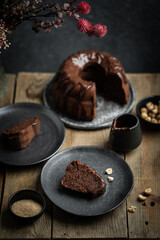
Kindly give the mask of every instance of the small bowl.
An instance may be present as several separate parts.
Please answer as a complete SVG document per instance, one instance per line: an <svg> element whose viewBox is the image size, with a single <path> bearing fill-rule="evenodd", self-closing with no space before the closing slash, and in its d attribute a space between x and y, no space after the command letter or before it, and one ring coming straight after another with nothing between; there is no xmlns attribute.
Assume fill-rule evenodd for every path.
<svg viewBox="0 0 160 240"><path fill-rule="evenodd" d="M28 221L34 220L38 218L43 214L46 207L46 202L43 196L39 193L33 190L29 189L24 189L26 190L22 190L18 191L11 195L8 201L8 207L10 211L13 216L20 220ZM42 210L37 214L33 216L29 217L24 217L16 215L12 210L12 205L16 202L20 200L28 199L33 200L41 204L42 206Z"/></svg>
<svg viewBox="0 0 160 240"><path fill-rule="evenodd" d="M136 111L137 115L139 118L141 122L146 128L154 130L160 130L160 124L156 123L154 123L147 121L141 117L141 108L144 107L145 107L146 103L151 102L154 104L158 104L158 102L160 99L160 95L154 95L156 96L152 96L141 99L138 103L136 107Z"/></svg>
<svg viewBox="0 0 160 240"><path fill-rule="evenodd" d="M124 114L120 115L113 120L112 126L110 132L109 140L113 149L114 149L121 152L127 152L137 147L141 144L142 138L141 130L140 127L139 120L135 115L131 114Z"/></svg>

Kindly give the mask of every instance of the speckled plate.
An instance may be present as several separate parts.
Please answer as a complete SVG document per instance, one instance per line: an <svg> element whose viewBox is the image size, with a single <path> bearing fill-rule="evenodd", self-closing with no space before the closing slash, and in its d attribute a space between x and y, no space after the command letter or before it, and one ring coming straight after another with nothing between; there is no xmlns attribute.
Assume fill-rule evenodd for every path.
<svg viewBox="0 0 160 240"><path fill-rule="evenodd" d="M85 216L94 216L103 214L109 212L114 209L118 207L127 197L131 191L133 187L134 179L133 174L128 164L116 153L108 149L94 146L81 146L67 149L57 154L50 159L45 165L42 170L41 175L41 183L44 191L49 198L55 205L68 212L76 215ZM93 198L89 198L79 193L65 189L61 185L61 180L65 174L65 170L68 164L74 160L78 160L83 163L88 165L99 173L107 184L105 193L99 197ZM114 177L114 182L108 182L105 172L106 168L112 168L113 172L110 176Z"/></svg>
<svg viewBox="0 0 160 240"><path fill-rule="evenodd" d="M73 128L82 129L98 129L108 127L110 127L114 118L119 115L125 113L129 113L133 109L135 102L135 91L133 86L131 82L129 81L130 88L130 92L129 99L128 103L124 105L121 105L112 101L108 101L106 100L101 96L97 96L96 100L97 104L96 111L96 117L97 118L92 121L88 122L89 121L81 121L74 119L70 117L65 113L64 112L63 114L54 101L52 95L52 79L50 79L46 85L44 89L43 96L43 101L45 105L53 110L58 114L60 118L64 123L65 125Z"/></svg>
<svg viewBox="0 0 160 240"><path fill-rule="evenodd" d="M46 160L53 156L60 148L62 146L65 136L65 130L64 125L57 115L49 109L39 104L32 103L28 103L22 102L24 103L19 103L8 105L4 107L0 108L0 163L16 166L23 166L36 164ZM2 131L13 125L17 123L22 122L27 118L37 116L41 119L40 132L25 149L19 150L14 150L10 149L4 140L2 135Z"/></svg>

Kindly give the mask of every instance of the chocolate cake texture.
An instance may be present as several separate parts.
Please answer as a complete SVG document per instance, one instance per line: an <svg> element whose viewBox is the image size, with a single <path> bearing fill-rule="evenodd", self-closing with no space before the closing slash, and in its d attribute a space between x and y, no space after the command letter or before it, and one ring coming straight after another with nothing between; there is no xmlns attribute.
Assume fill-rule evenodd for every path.
<svg viewBox="0 0 160 240"><path fill-rule="evenodd" d="M75 160L69 164L66 169L66 176L61 180L61 184L64 188L68 189L85 194L91 195L95 196L100 195L104 193L106 189L106 183L103 179L95 170L90 168L88 165L84 164L77 160Z"/></svg>

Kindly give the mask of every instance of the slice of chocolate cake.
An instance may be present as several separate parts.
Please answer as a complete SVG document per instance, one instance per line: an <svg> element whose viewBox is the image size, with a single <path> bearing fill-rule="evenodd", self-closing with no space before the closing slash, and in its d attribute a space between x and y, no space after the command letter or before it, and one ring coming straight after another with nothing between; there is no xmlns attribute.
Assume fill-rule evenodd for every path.
<svg viewBox="0 0 160 240"><path fill-rule="evenodd" d="M93 196L99 195L104 193L106 189L106 183L103 179L95 170L90 168L88 165L84 164L77 160L75 160L69 164L66 169L66 175L61 181L61 185L66 188L72 190L83 193L88 194L95 195Z"/></svg>
<svg viewBox="0 0 160 240"><path fill-rule="evenodd" d="M25 120L24 122L18 123L5 130L2 131L2 133L6 141L11 148L16 150L26 148L30 143L34 137L38 135L40 130L40 126L41 120L37 117L33 117Z"/></svg>

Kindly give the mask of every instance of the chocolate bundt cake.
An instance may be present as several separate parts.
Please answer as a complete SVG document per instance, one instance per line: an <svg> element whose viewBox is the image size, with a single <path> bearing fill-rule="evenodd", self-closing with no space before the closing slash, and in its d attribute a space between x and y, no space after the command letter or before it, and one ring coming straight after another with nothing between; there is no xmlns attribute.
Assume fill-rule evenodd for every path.
<svg viewBox="0 0 160 240"><path fill-rule="evenodd" d="M2 133L9 146L13 149L17 150L26 148L30 143L34 137L38 135L40 130L40 126L41 120L37 117L33 117L25 120L24 122L18 123L5 130L2 131Z"/></svg>
<svg viewBox="0 0 160 240"><path fill-rule="evenodd" d="M128 102L129 94L129 84L126 77L124 70L120 62L114 57L107 53L94 50L90 50L88 51L81 51L69 57L64 61L56 75L53 80L53 89L52 91L54 100L61 110L65 112L70 116L76 118L80 120L87 120L92 121L96 116L96 91L107 99L117 102L120 104L125 104Z"/></svg>
<svg viewBox="0 0 160 240"><path fill-rule="evenodd" d="M96 196L104 193L106 189L106 183L103 179L95 170L90 168L88 165L84 164L77 160L75 160L69 164L66 169L66 175L61 181L61 185L66 188L72 190L82 193Z"/></svg>

